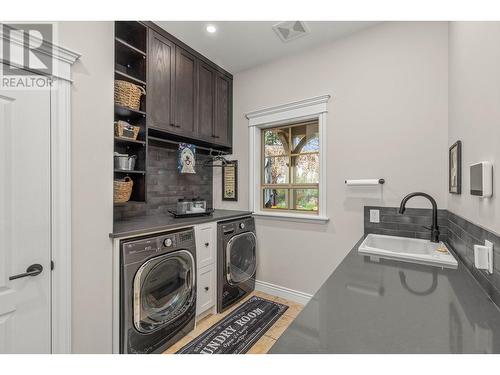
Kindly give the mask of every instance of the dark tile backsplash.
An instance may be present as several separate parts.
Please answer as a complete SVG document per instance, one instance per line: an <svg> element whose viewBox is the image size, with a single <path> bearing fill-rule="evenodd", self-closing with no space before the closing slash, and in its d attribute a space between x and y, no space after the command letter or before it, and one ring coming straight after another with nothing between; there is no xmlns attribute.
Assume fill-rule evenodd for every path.
<svg viewBox="0 0 500 375"><path fill-rule="evenodd" d="M212 190L213 172L212 168L203 167L202 164L209 158L206 154L196 153L196 174L179 174L177 167L178 146L174 145L165 147L148 146L147 187L147 203L129 203L125 205L117 205L114 209L114 221L126 218L131 217L164 213L168 215L167 209L175 208L177 200L184 197L188 198L199 197L206 200L209 207L212 207L213 200Z"/></svg>
<svg viewBox="0 0 500 375"><path fill-rule="evenodd" d="M398 214L398 208L392 207L385 207L365 206L364 211L364 228L365 234L372 233L386 235L394 235L413 238L430 239L430 231L423 226L430 226L432 221L431 218L431 209L407 208L404 215ZM447 238L448 230L448 212L445 210L438 210L438 224L440 232L440 237L444 242ZM369 219L370 217L370 209L378 209L380 212L380 223L371 223Z"/></svg>
<svg viewBox="0 0 500 375"><path fill-rule="evenodd" d="M449 234L448 243L461 259L475 278L500 308L500 237L494 233L483 228L451 212L448 213L449 221ZM475 244L484 245L486 239L494 244L494 256L493 254L494 265L493 274L483 270L479 270L474 267L474 251L473 247Z"/></svg>
<svg viewBox="0 0 500 375"><path fill-rule="evenodd" d="M477 225L447 210L438 210L438 223L441 234L440 238L449 245L495 303L500 307L500 236ZM407 208L404 215L400 215L396 207L387 207L365 206L364 211L364 231L366 235L370 233L429 239L431 232L422 226L429 226L431 222L431 209L423 209ZM485 240L491 241L494 245L494 272L490 275L487 271L479 270L474 267L474 244L484 245ZM380 223L370 223L370 209L380 209Z"/></svg>

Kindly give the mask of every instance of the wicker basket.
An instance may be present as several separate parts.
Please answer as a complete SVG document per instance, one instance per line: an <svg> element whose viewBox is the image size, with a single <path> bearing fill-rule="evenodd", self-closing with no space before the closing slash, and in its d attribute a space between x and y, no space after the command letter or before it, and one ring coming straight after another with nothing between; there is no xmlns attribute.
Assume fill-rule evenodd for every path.
<svg viewBox="0 0 500 375"><path fill-rule="evenodd" d="M119 121L115 121L114 125L115 129L115 136L122 138L124 138L136 140L138 136L141 127L132 125L124 121L120 120Z"/></svg>
<svg viewBox="0 0 500 375"><path fill-rule="evenodd" d="M120 80L115 80L114 93L114 98L115 104L126 107L139 111L140 105L141 96L147 94L143 87L134 84L126 81Z"/></svg>
<svg viewBox="0 0 500 375"><path fill-rule="evenodd" d="M114 180L114 202L117 203L124 203L129 201L131 196L133 184L133 180L129 177L126 177L122 180Z"/></svg>

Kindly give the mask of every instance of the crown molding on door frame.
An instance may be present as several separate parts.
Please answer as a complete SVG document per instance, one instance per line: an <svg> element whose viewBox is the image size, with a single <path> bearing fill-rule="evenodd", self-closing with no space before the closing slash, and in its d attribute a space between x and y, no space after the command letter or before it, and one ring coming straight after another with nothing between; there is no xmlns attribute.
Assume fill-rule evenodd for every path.
<svg viewBox="0 0 500 375"><path fill-rule="evenodd" d="M43 41L35 35L29 34L27 40L29 45L42 45L36 50L39 52L51 57L53 61L53 70L50 75L53 79L57 78L71 81L71 67L81 56L81 54L61 46L51 41ZM11 25L8 25L0 22L0 41L2 42L6 41L21 48L25 48L25 37L16 33L11 33L11 31L16 31L17 29ZM5 60L0 58L0 63L7 64L25 70L27 69L14 62ZM58 27L57 23L52 23L53 27L54 39L57 39ZM47 75L37 72L35 69L30 71L37 74ZM4 30L8 30L8 35L4 34Z"/></svg>

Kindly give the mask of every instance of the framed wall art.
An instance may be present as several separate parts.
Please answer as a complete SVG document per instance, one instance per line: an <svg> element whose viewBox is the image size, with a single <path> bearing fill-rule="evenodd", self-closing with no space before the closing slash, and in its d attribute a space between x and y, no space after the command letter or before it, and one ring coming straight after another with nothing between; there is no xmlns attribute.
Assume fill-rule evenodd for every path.
<svg viewBox="0 0 500 375"><path fill-rule="evenodd" d="M196 174L195 167L195 158L196 150L195 145L183 143L179 143L178 160L178 170L180 174Z"/></svg>
<svg viewBox="0 0 500 375"><path fill-rule="evenodd" d="M462 148L461 141L458 141L452 145L449 150L449 192L453 194L461 194L461 180L462 176L461 170L461 166Z"/></svg>
<svg viewBox="0 0 500 375"><path fill-rule="evenodd" d="M229 201L237 201L238 199L237 168L238 162L235 160L229 162L231 163L222 167L222 200Z"/></svg>

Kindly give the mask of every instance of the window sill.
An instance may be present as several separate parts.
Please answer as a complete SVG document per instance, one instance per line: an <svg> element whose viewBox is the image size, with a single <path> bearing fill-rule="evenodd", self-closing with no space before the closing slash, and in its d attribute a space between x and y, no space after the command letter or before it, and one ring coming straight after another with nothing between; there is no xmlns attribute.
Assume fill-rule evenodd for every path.
<svg viewBox="0 0 500 375"><path fill-rule="evenodd" d="M279 213L275 213L258 211L253 213L253 216L260 218L269 219L297 222L309 222L313 223L324 224L328 222L329 218L325 216L314 216L306 214L299 214Z"/></svg>

